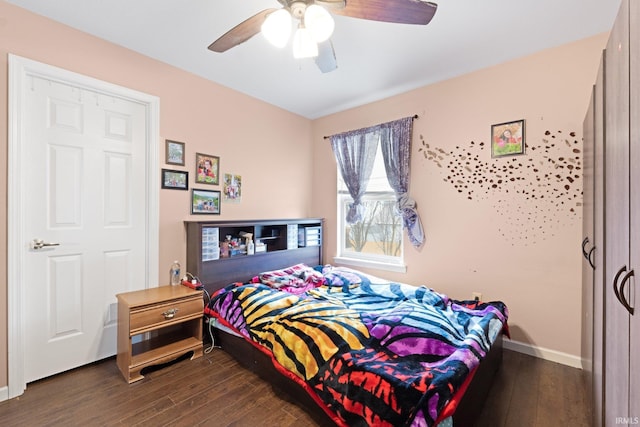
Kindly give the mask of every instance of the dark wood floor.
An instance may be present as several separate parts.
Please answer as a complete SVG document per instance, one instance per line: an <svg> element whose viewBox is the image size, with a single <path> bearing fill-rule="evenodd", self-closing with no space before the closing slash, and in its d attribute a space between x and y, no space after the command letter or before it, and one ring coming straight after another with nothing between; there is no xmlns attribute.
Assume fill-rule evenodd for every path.
<svg viewBox="0 0 640 427"><path fill-rule="evenodd" d="M46 426L70 425L173 426L317 426L316 422L300 408L278 397L269 385L241 367L222 350L215 350L198 360L184 360L146 375L144 380L129 386L119 372L113 358L29 384L23 396L0 403L0 426ZM589 426L590 415L580 370L505 350L503 364L496 378L477 427L525 426Z"/></svg>

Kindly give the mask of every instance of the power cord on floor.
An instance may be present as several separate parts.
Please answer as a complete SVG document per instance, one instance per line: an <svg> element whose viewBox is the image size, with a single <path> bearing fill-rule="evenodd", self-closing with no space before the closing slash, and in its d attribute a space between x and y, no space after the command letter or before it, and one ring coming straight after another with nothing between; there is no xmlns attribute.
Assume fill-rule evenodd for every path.
<svg viewBox="0 0 640 427"><path fill-rule="evenodd" d="M220 349L223 347L215 344L215 337L213 332L213 328L216 321L213 317L207 319L209 335L211 339L211 346L205 349L203 353L208 354L215 348Z"/></svg>

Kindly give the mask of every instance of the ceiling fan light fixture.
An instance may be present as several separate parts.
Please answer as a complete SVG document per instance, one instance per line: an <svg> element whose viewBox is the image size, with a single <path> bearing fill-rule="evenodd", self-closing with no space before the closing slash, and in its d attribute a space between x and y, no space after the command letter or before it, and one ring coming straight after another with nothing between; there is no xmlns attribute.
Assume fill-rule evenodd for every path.
<svg viewBox="0 0 640 427"><path fill-rule="evenodd" d="M329 39L333 32L335 27L335 23L333 18L329 12L325 8L315 4L307 6L304 16L304 23L306 28L311 32L312 36L317 43L323 42Z"/></svg>
<svg viewBox="0 0 640 427"><path fill-rule="evenodd" d="M294 58L309 58L318 56L318 47L310 31L301 24L294 34L293 43L293 54Z"/></svg>
<svg viewBox="0 0 640 427"><path fill-rule="evenodd" d="M279 48L283 48L287 43L291 34L292 18L288 10L284 9L280 9L267 16L261 27L261 31L264 37L273 45Z"/></svg>

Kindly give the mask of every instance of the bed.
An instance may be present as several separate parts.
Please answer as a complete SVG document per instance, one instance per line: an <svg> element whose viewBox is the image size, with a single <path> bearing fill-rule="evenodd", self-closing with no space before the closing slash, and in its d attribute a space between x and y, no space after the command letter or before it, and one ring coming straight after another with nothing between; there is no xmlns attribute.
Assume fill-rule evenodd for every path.
<svg viewBox="0 0 640 427"><path fill-rule="evenodd" d="M502 356L502 335L507 332L508 310L502 302L454 301L430 288L390 282L351 269L327 265L312 266L297 264L277 270L257 272L254 276L229 285L216 284L205 310L209 325L216 325L215 343L231 354L241 363L269 382L289 399L302 406L322 425L471 426L479 414Z"/></svg>

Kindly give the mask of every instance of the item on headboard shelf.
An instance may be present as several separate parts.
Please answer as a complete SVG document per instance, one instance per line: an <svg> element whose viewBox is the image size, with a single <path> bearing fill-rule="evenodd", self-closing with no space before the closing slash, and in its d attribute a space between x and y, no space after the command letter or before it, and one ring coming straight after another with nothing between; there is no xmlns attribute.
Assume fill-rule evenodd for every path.
<svg viewBox="0 0 640 427"><path fill-rule="evenodd" d="M220 257L219 238L219 227L207 227L202 229L202 261L209 261L216 260Z"/></svg>
<svg viewBox="0 0 640 427"><path fill-rule="evenodd" d="M267 245L263 242L258 240L255 244L255 253L259 253L266 252L267 250Z"/></svg>
<svg viewBox="0 0 640 427"><path fill-rule="evenodd" d="M321 246L321 228L313 226L314 227L300 227L298 231L298 247L317 246Z"/></svg>
<svg viewBox="0 0 640 427"><path fill-rule="evenodd" d="M225 241L226 242L222 242L220 246L220 257L223 258L228 258L230 254L229 251L229 242Z"/></svg>
<svg viewBox="0 0 640 427"><path fill-rule="evenodd" d="M242 246L239 246L230 248L229 255L232 257L242 255L246 255L247 253L246 248L243 244Z"/></svg>
<svg viewBox="0 0 640 427"><path fill-rule="evenodd" d="M298 224L288 224L287 227L287 249L297 249L298 247Z"/></svg>
<svg viewBox="0 0 640 427"><path fill-rule="evenodd" d="M253 255L255 249L253 241L253 235L254 234L242 231L239 233L241 238L245 239L246 253L249 255Z"/></svg>

